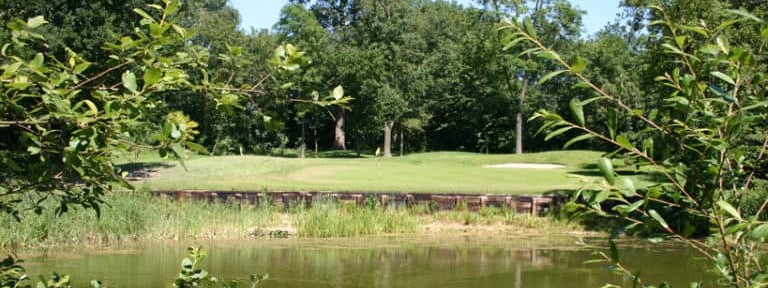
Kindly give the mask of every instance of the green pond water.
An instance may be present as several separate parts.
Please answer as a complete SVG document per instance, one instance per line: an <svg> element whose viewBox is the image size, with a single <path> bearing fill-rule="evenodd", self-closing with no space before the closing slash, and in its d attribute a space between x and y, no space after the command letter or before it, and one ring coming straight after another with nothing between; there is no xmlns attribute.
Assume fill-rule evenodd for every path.
<svg viewBox="0 0 768 288"><path fill-rule="evenodd" d="M269 273L270 278L264 287L548 287L599 287L607 283L631 286L631 280L612 274L599 264L583 264L585 260L596 258L589 251L576 244L577 239L570 236L531 237L465 236L440 237L426 236L331 239L260 239L200 243L208 249L208 255L201 265L214 275L227 280L255 273ZM162 243L138 247L60 251L35 251L23 253L29 275L39 275L54 271L73 275L75 287L85 286L89 279L99 279L111 287L168 287L178 273L180 262L185 254L185 245ZM647 283L656 283L661 280L669 280L674 287L688 287L688 282L703 280L708 284L713 275L706 273L705 262L697 258L695 252L678 245L669 244L656 247L639 240L621 242L621 257L631 269L640 271ZM587 239L589 243L605 244L603 239Z"/></svg>

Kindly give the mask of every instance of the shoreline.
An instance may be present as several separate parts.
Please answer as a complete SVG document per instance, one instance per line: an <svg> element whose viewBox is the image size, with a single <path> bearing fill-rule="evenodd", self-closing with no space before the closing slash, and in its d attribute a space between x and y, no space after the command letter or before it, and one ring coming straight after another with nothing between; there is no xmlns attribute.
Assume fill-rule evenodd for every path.
<svg viewBox="0 0 768 288"><path fill-rule="evenodd" d="M301 241L314 242L332 240L354 240L374 238L400 238L404 239L425 237L494 239L499 238L520 238L562 236L566 238L576 238L583 237L590 238L607 236L604 232L588 231L579 226L551 218L526 215L518 215L514 217L516 223L506 223L496 217L481 216L476 212L466 211L467 215L450 215L458 212L435 214L412 214L407 217L425 224L417 225L412 231L355 235L351 236L300 236L296 223L303 215L291 213L278 213L279 221L273 225L249 227L242 229L217 225L201 225L199 233L183 235L170 234L162 236L150 237L135 235L125 235L119 239L104 240L103 235L93 234L79 242L48 242L3 244L0 249L7 253L16 253L30 250L94 248L99 249L107 249L117 247L139 247L147 245L159 245L174 244L190 246L196 243L219 242L282 241ZM466 224L456 220L456 216L477 216L474 223Z"/></svg>

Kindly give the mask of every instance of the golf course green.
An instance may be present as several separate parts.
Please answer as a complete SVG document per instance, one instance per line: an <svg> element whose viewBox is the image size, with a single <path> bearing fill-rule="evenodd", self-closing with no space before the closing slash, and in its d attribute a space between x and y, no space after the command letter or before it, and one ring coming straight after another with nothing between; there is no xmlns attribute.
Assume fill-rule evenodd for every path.
<svg viewBox="0 0 768 288"><path fill-rule="evenodd" d="M480 194L542 194L548 192L577 189L594 169L592 165L601 153L592 151L562 151L518 155L508 154L495 155L455 152L443 152L421 153L388 159L371 157L355 158L295 158L260 156L234 156L196 157L185 161L186 169L179 163L172 161L141 163L150 171L149 176L133 183L138 186L154 190L215 190L238 191L319 191L364 192L455 193ZM556 164L552 165L523 165L519 164Z"/></svg>

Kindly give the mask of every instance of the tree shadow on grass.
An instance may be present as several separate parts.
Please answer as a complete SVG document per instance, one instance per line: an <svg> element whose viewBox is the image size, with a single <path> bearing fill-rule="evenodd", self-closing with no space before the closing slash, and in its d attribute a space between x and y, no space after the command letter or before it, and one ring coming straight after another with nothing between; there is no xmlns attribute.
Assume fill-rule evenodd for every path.
<svg viewBox="0 0 768 288"><path fill-rule="evenodd" d="M329 151L321 151L318 153L307 151L305 154L305 158L345 158L349 159L356 158L366 158L364 153L359 156L354 150L331 150ZM294 151L286 151L285 153L275 152L268 154L272 157L289 158L299 158L300 155Z"/></svg>
<svg viewBox="0 0 768 288"><path fill-rule="evenodd" d="M332 150L330 151L323 151L319 153L318 153L317 157L322 158L364 158L362 157L357 155L355 151L351 150Z"/></svg>
<svg viewBox="0 0 768 288"><path fill-rule="evenodd" d="M149 178L156 174L159 169L169 168L174 166L176 166L167 162L156 162L135 162L120 164L116 165L120 170L127 173L126 179L130 181L137 181Z"/></svg>

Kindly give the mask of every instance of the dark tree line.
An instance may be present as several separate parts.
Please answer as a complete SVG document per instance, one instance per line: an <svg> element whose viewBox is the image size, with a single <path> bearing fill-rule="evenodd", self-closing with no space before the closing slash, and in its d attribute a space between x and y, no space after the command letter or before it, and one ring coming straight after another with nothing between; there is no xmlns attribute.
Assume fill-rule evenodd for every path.
<svg viewBox="0 0 768 288"><path fill-rule="evenodd" d="M207 63L212 77L239 85L261 85L248 100L227 109L215 109L228 103L202 101L193 91L168 93L161 104L184 112L201 125L196 140L215 154L270 153L279 148L306 150L342 149L372 151L381 146L385 155L422 151L455 150L494 153L530 152L561 148L564 141L545 141L543 134L537 132L542 123L526 121L534 111L545 108L551 111L568 112L568 101L574 97L589 98L571 77L557 75L542 84L541 79L556 69L550 60L532 57L524 45L503 46L505 32L497 30L503 17L529 17L531 27L543 42L570 57L581 54L579 61L592 68L586 72L605 90L648 110L664 106L657 94L667 92L641 88L651 86L657 74L669 68L659 64L669 57L660 46L661 29L647 25L658 18L642 0L622 1L625 8L615 22L594 35L584 35L580 18L585 14L565 0L537 0L527 1L481 0L472 8L445 1L408 0L295 0L284 6L272 32L239 30L240 14L221 0L183 0L184 25L198 32L190 41L209 48L212 55L236 53L249 60L235 63L214 59ZM43 14L51 23L45 29L53 50L63 56L69 47L93 59L104 58L101 46L111 37L129 32L139 17L130 10L146 4L138 1L5 1L0 4L2 20ZM673 16L689 23L722 19L727 8L745 8L762 17L766 12L766 4L760 1L666 1ZM268 64L275 46L289 42L304 51L311 62L297 74L271 69ZM610 108L590 107L584 112L600 116L588 118L607 132L631 129L637 124L628 119L616 118ZM344 94L354 98L347 107L306 105L303 101L325 98L338 86L343 86ZM742 28L733 32L746 41L760 32ZM601 144L585 141L575 147L586 149L604 149Z"/></svg>

